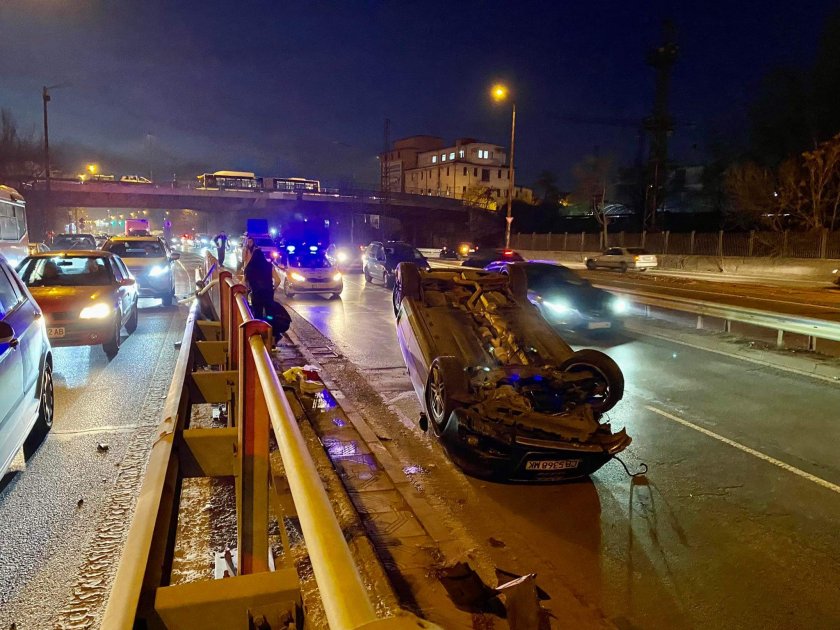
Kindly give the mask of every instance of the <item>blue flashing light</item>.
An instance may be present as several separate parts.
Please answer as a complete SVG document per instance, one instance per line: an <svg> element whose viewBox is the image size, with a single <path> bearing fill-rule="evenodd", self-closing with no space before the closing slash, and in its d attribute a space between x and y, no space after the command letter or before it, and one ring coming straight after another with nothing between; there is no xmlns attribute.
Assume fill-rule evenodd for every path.
<svg viewBox="0 0 840 630"><path fill-rule="evenodd" d="M293 253L295 250L296 249L295 246L291 245L290 245L286 247L286 248L289 253Z"/></svg>
<svg viewBox="0 0 840 630"><path fill-rule="evenodd" d="M312 252L316 252L318 251L318 247L314 245L313 245L309 247L309 251Z"/></svg>
<svg viewBox="0 0 840 630"><path fill-rule="evenodd" d="M542 375L537 374L537 375L534 376L533 379L535 382L541 382L543 379Z"/></svg>
<svg viewBox="0 0 840 630"><path fill-rule="evenodd" d="M510 382L515 383L519 381L520 379L520 375L515 373L513 373L508 377L510 381Z"/></svg>

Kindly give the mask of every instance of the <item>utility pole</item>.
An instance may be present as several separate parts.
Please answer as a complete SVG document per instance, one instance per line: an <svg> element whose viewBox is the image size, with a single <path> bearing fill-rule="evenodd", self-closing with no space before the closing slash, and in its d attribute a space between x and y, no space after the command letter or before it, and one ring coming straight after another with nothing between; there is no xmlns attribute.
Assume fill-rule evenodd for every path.
<svg viewBox="0 0 840 630"><path fill-rule="evenodd" d="M649 158L645 199L645 214L644 223L645 229L650 230L656 228L657 212L661 199L662 182L667 181L668 169L668 138L673 129L673 124L668 107L669 90L672 68L678 56L679 48L675 41L676 37L675 26L667 19L663 25L663 39L662 44L648 52L647 63L656 70L656 79L655 97L652 114L647 120L645 126L651 136L651 146Z"/></svg>
<svg viewBox="0 0 840 630"><path fill-rule="evenodd" d="M391 193L390 164L391 136L391 123L390 119L386 117L384 123L383 156L381 163L381 180L380 184L382 195L383 214L390 215Z"/></svg>
<svg viewBox="0 0 840 630"><path fill-rule="evenodd" d="M51 187L50 164L49 141L48 114L48 103L51 99L49 94L48 87L44 86L42 90L43 108L44 143L44 165L46 188L47 193L49 194Z"/></svg>

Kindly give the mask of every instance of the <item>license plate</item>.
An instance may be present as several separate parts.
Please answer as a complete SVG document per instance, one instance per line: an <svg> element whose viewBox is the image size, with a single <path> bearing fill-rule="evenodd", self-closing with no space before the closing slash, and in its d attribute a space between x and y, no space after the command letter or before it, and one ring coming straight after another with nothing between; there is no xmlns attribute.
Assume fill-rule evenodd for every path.
<svg viewBox="0 0 840 630"><path fill-rule="evenodd" d="M48 338L61 338L65 336L65 327L51 327L47 329L48 334Z"/></svg>
<svg viewBox="0 0 840 630"><path fill-rule="evenodd" d="M588 325L588 329L602 329L611 327L611 322L589 322Z"/></svg>
<svg viewBox="0 0 840 630"><path fill-rule="evenodd" d="M534 460L526 462L526 470L539 471L552 471L574 469L578 467L581 460L577 459L570 460Z"/></svg>

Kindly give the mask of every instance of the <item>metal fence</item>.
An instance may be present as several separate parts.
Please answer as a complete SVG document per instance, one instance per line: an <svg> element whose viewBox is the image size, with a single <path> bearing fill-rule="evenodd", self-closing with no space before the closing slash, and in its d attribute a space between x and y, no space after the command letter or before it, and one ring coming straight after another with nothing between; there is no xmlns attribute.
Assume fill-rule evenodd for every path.
<svg viewBox="0 0 840 630"><path fill-rule="evenodd" d="M722 231L710 233L696 232L625 232L609 233L605 242L603 233L518 233L511 236L511 246L522 250L587 252L600 251L609 247L642 247L655 254L754 257L781 257L823 259L840 259L840 231L823 230L818 232L768 232L756 231L735 233Z"/></svg>

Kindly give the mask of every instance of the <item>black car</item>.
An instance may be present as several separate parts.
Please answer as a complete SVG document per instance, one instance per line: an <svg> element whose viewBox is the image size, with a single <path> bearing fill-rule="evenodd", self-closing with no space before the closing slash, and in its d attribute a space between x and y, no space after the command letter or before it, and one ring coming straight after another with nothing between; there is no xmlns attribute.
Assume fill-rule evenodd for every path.
<svg viewBox="0 0 840 630"><path fill-rule="evenodd" d="M519 253L511 249L505 248L492 249L488 248L486 249L479 249L473 252L463 261L462 266L478 268L484 268L492 263L497 263L520 262L525 260Z"/></svg>
<svg viewBox="0 0 840 630"><path fill-rule="evenodd" d="M561 328L594 332L614 330L621 327L623 318L630 306L625 299L593 286L570 269L561 265L538 262L523 262L507 263L501 262L488 265L485 269L505 273L511 265L524 269L528 283L528 299L536 306L547 321L554 326Z"/></svg>
<svg viewBox="0 0 840 630"><path fill-rule="evenodd" d="M381 281L386 288L393 288L395 280L397 265L402 262L411 262L421 269L429 270L429 264L425 257L414 247L408 243L400 241L388 241L384 242L374 241L367 246L362 257L364 278L368 282Z"/></svg>

